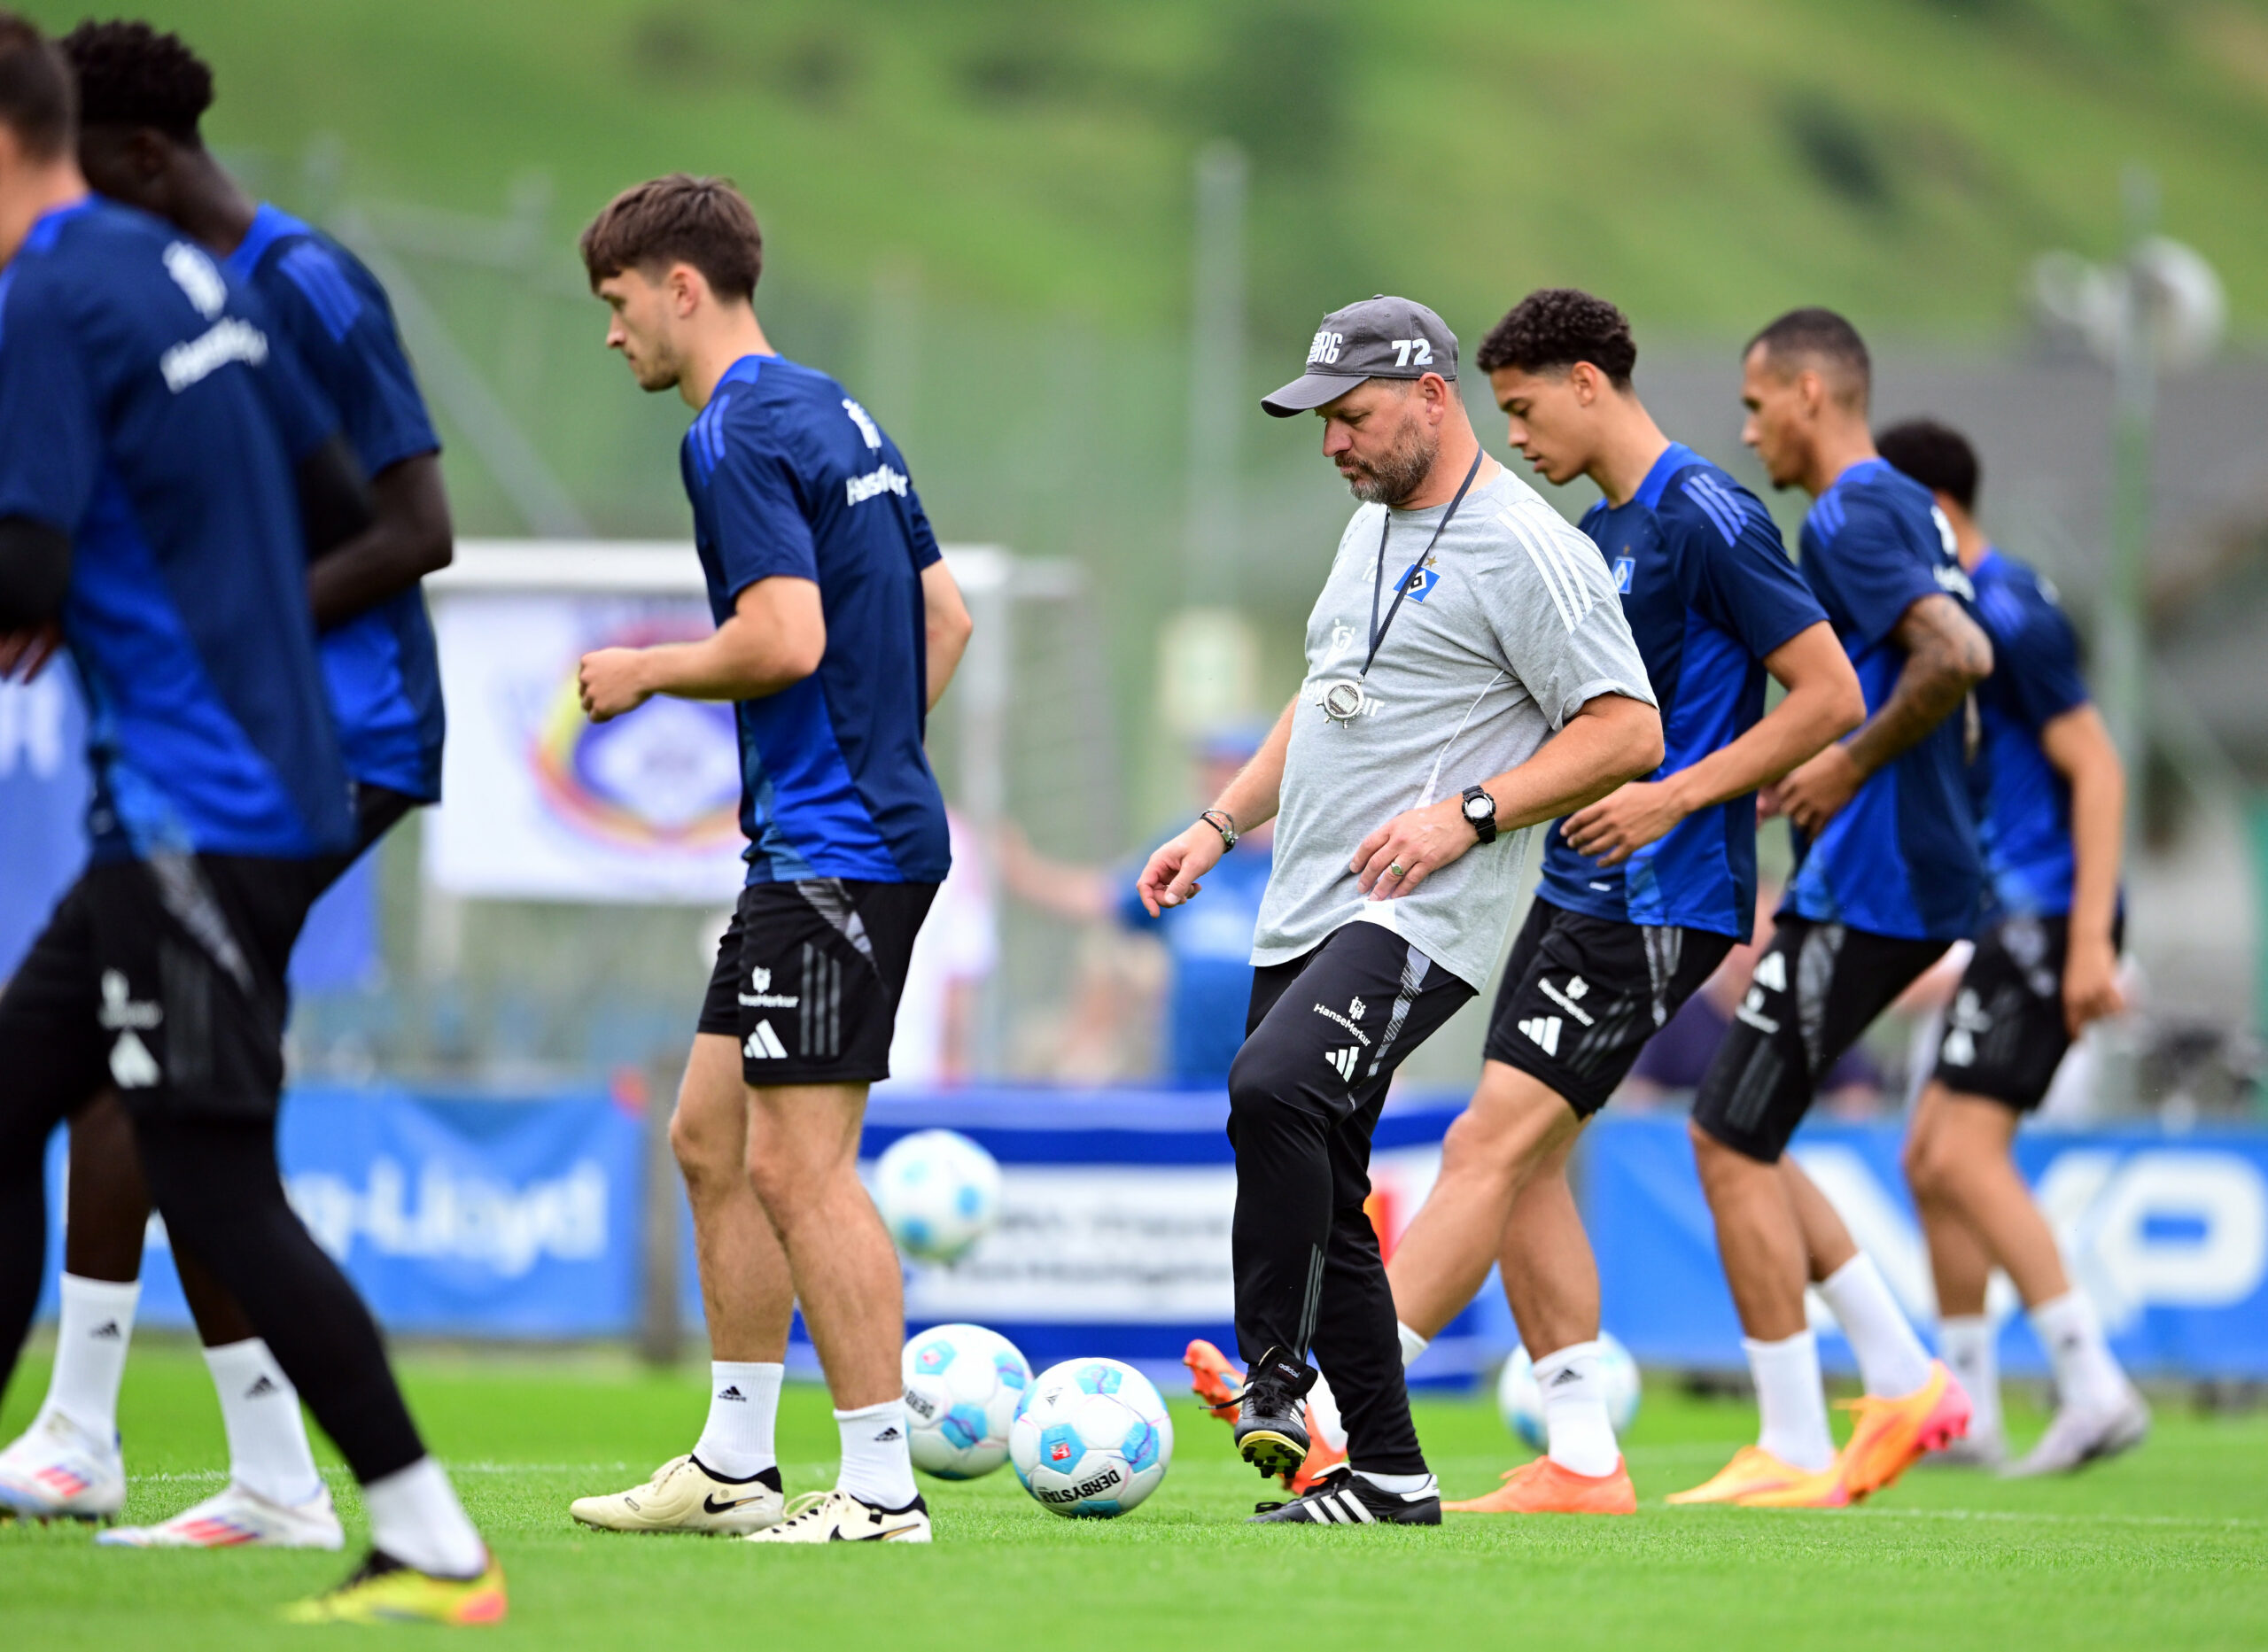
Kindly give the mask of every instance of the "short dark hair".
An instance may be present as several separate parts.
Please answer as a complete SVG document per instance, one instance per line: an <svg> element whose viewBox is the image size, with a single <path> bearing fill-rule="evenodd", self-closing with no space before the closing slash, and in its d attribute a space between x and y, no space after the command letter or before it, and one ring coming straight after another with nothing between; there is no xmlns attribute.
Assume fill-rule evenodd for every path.
<svg viewBox="0 0 2268 1652"><path fill-rule="evenodd" d="M632 268L645 270L681 261L699 271L714 291L726 299L750 299L761 274L763 248L760 229L750 205L728 180L677 173L626 189L610 202L584 232L579 245L592 285Z"/></svg>
<svg viewBox="0 0 2268 1652"><path fill-rule="evenodd" d="M1855 400L1863 407L1871 387L1871 361L1867 346L1854 326L1838 313L1815 306L1786 312L1756 334L1742 350L1744 360L1760 345L1771 359L1790 362L1807 357L1838 372L1856 392Z"/></svg>
<svg viewBox="0 0 2268 1652"><path fill-rule="evenodd" d="M51 162L66 156L75 144L75 103L71 76L62 56L33 22L9 12L0 11L0 124L12 132L29 159Z"/></svg>
<svg viewBox="0 0 2268 1652"><path fill-rule="evenodd" d="M214 76L211 68L175 34L160 32L144 21L83 21L59 43L76 76L82 125L152 128L184 143L201 144L198 121L214 100Z"/></svg>
<svg viewBox="0 0 2268 1652"><path fill-rule="evenodd" d="M1973 512L1981 480L1981 463L1972 444L1959 432L1938 422L1918 418L1882 431L1876 439L1877 452L1897 469L1931 490L1949 496L1966 512Z"/></svg>
<svg viewBox="0 0 2268 1652"><path fill-rule="evenodd" d="M1578 289L1557 288L1534 291L1513 307L1481 341L1475 362L1484 373L1508 367L1528 372L1563 370L1586 361L1605 374L1617 388L1627 388L1637 356L1627 318L1615 305Z"/></svg>

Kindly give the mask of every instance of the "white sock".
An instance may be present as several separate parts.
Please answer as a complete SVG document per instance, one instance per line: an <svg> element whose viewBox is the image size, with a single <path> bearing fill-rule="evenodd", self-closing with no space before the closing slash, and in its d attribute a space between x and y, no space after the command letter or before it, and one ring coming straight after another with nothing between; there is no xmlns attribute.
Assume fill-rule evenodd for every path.
<svg viewBox="0 0 2268 1652"><path fill-rule="evenodd" d="M1755 1384L1760 1416L1759 1446L1797 1469L1815 1472L1828 1468L1835 1456L1814 1333L1806 1330L1787 1339L1768 1343L1744 1338L1743 1344Z"/></svg>
<svg viewBox="0 0 2268 1652"><path fill-rule="evenodd" d="M298 1394L263 1340L257 1338L205 1349L205 1356L219 1397L229 1452L231 1478L274 1502L296 1505L315 1496L323 1485L313 1457Z"/></svg>
<svg viewBox="0 0 2268 1652"><path fill-rule="evenodd" d="M784 1375L784 1365L774 1362L712 1361L711 1399L705 1426L693 1454L714 1476L729 1480L745 1480L777 1464L774 1435L777 1408Z"/></svg>
<svg viewBox="0 0 2268 1652"><path fill-rule="evenodd" d="M902 1398L850 1411L834 1411L840 1432L842 1458L836 1486L869 1505L889 1509L904 1509L918 1496L910 1458L907 1416Z"/></svg>
<svg viewBox="0 0 2268 1652"><path fill-rule="evenodd" d="M1355 1470L1365 1480L1381 1491L1393 1494L1403 1495L1421 1493L1436 1488L1434 1476L1429 1471L1398 1475L1375 1473L1365 1470Z"/></svg>
<svg viewBox="0 0 2268 1652"><path fill-rule="evenodd" d="M1333 1393L1324 1375L1319 1371L1306 1397L1308 1413L1317 1437L1316 1442L1336 1451L1344 1451L1347 1444L1346 1430Z"/></svg>
<svg viewBox="0 0 2268 1652"><path fill-rule="evenodd" d="M1969 1435L1971 1440L1997 1439L2004 1431L1997 1367L1997 1332L1988 1315L1954 1315L1940 1320L1938 1338L1944 1360L1969 1397L1972 1408Z"/></svg>
<svg viewBox="0 0 2268 1652"><path fill-rule="evenodd" d="M139 1282L115 1283L80 1277L66 1272L59 1281L60 1311L55 1357L44 1410L58 1412L107 1446L115 1441L117 1401L138 1301Z"/></svg>
<svg viewBox="0 0 2268 1652"><path fill-rule="evenodd" d="M1882 1397L1903 1396L1921 1389L1930 1379L1930 1358L1913 1327L1899 1306L1872 1258L1862 1251L1818 1286L1854 1351L1867 1392Z"/></svg>
<svg viewBox="0 0 2268 1652"><path fill-rule="evenodd" d="M413 1569L438 1577L465 1578L478 1577L487 1568L487 1549L467 1516L445 1472L434 1459L425 1455L407 1467L361 1487L375 1547Z"/></svg>
<svg viewBox="0 0 2268 1652"><path fill-rule="evenodd" d="M2109 1348L2092 1303L2076 1288L2058 1298L2031 1309L2029 1316L2038 1337L2052 1359L2059 1403L2104 1410L2119 1404L2130 1384Z"/></svg>
<svg viewBox="0 0 2268 1652"><path fill-rule="evenodd" d="M1542 1397L1550 1459L1573 1472L1593 1478L1612 1475L1620 1459L1598 1369L1601 1344L1595 1340L1572 1345L1534 1362L1534 1370Z"/></svg>
<svg viewBox="0 0 2268 1652"><path fill-rule="evenodd" d="M1406 1370L1429 1346L1429 1339L1420 1335L1409 1326L1397 1322L1397 1335L1401 1345L1402 1363Z"/></svg>

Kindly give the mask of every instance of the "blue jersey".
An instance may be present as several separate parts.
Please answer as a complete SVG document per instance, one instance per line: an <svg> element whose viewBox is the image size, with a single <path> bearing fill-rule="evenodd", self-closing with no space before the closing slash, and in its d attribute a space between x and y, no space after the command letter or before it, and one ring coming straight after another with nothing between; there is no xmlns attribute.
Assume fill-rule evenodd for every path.
<svg viewBox="0 0 2268 1652"><path fill-rule="evenodd" d="M1970 935L1977 918L1984 878L1977 825L1966 775L1963 715L1958 710L1867 780L1814 842L1796 834L1799 863L1783 909L1815 921L1832 921L1893 938L1949 941ZM1887 702L1907 662L1891 635L1912 604L1932 593L1972 594L1928 491L1877 457L1852 465L1812 505L1800 532L1801 569L1855 667L1870 717Z"/></svg>
<svg viewBox="0 0 2268 1652"><path fill-rule="evenodd" d="M1151 919L1132 887L1139 866L1125 868L1120 919L1130 927L1154 929L1171 957L1173 973L1163 1028L1164 1069L1173 1082L1184 1085L1225 1085L1231 1064L1245 1041L1254 973L1251 957L1261 904L1272 866L1272 845L1246 840L1204 876L1202 892L1195 900Z"/></svg>
<svg viewBox="0 0 2268 1652"><path fill-rule="evenodd" d="M226 267L257 291L308 376L331 403L364 472L372 478L405 459L437 452L439 445L400 340L385 293L362 264L338 244L273 206L263 205ZM434 636L420 590L412 587L322 632L319 645L350 778L429 803L439 798L444 712Z"/></svg>
<svg viewBox="0 0 2268 1652"><path fill-rule="evenodd" d="M2052 590L2032 570L1992 548L1973 571L1977 617L1993 644L1994 672L1977 691L1984 740L1973 772L1980 812L1980 829L1992 905L2001 913L2036 917L2068 915L2071 906L2074 866L2069 785L2044 753L2039 735L2048 723L2089 701L2079 670L2078 637Z"/></svg>
<svg viewBox="0 0 2268 1652"><path fill-rule="evenodd" d="M1613 572L1626 616L1661 709L1666 757L1651 780L1686 769L1745 733L1762 716L1766 678L1761 659L1825 617L1786 555L1777 529L1763 505L1724 472L1681 444L1671 444L1629 500L1618 508L1596 503L1581 522ZM1752 928L1756 896L1755 807L1751 795L1694 813L1617 867L1603 867L1569 846L1557 825L1549 832L1539 894L1556 905L1596 917L1644 925L1688 927L1747 939Z"/></svg>
<svg viewBox="0 0 2268 1652"><path fill-rule="evenodd" d="M866 411L827 376L778 356L747 355L729 368L683 439L681 465L714 618L723 624L742 589L767 577L796 577L819 585L827 634L819 671L783 690L735 705L743 778L742 814L751 883L828 877L883 882L940 883L951 862L945 807L924 749L927 695L926 617L921 574L941 554L898 451Z"/></svg>
<svg viewBox="0 0 2268 1652"><path fill-rule="evenodd" d="M67 532L74 555L62 624L87 694L95 795L89 818L98 860L194 851L300 858L350 847L354 820L315 646L293 461L323 441L332 428L283 348L271 347L263 306L193 244L150 215L89 198L43 216L0 279L0 517L21 516Z"/></svg>

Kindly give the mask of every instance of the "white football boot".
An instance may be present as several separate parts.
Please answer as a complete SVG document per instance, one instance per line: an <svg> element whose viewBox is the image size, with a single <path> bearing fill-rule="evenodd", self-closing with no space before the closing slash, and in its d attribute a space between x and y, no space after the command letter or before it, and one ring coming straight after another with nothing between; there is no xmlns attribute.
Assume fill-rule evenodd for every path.
<svg viewBox="0 0 2268 1652"><path fill-rule="evenodd" d="M750 1542L824 1543L837 1541L889 1541L929 1543L933 1532L924 1501L918 1495L905 1508L891 1510L870 1505L840 1489L802 1494L790 1504L784 1520L747 1538Z"/></svg>
<svg viewBox="0 0 2268 1652"><path fill-rule="evenodd" d="M0 1515L37 1519L71 1518L87 1521L108 1521L123 1510L127 1490L119 1442L101 1440L58 1411L43 1411L23 1435L0 1452Z"/></svg>
<svg viewBox="0 0 2268 1652"><path fill-rule="evenodd" d="M2043 1437L2023 1459L2001 1470L2004 1477L2018 1478L2072 1472L2090 1463L2114 1456L2140 1445L2148 1434L2152 1414L2140 1394L2129 1385L2114 1406L2098 1409L2065 1404L2058 1408Z"/></svg>
<svg viewBox="0 0 2268 1652"><path fill-rule="evenodd" d="M222 1491L152 1526L112 1528L97 1535L97 1544L118 1547L209 1548L242 1546L336 1550L343 1547L343 1531L326 1485L305 1501L291 1504L279 1503L233 1480Z"/></svg>
<svg viewBox="0 0 2268 1652"><path fill-rule="evenodd" d="M665 1462L645 1485L619 1493L580 1498L570 1505L574 1520L598 1529L629 1532L684 1532L746 1536L780 1523L785 1504L776 1468L747 1481L721 1480L689 1454Z"/></svg>

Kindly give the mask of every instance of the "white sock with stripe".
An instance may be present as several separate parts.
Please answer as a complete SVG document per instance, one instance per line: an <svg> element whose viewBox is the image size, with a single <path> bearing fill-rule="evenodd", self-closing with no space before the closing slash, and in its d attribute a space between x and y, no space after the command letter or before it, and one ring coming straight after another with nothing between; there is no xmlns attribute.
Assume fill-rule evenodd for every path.
<svg viewBox="0 0 2268 1652"><path fill-rule="evenodd" d="M1566 1346L1534 1362L1534 1371L1542 1399L1550 1460L1576 1474L1596 1479L1612 1474L1620 1459L1599 1369L1601 1344L1596 1339Z"/></svg>
<svg viewBox="0 0 2268 1652"><path fill-rule="evenodd" d="M693 1454L713 1476L728 1480L745 1480L776 1464L774 1437L776 1413L784 1377L784 1366L777 1362L712 1361L711 1400L705 1425Z"/></svg>

